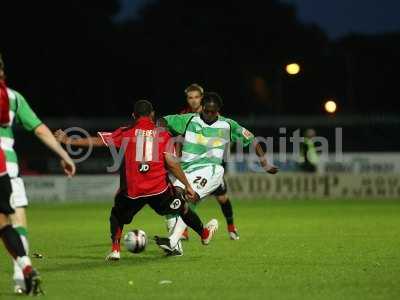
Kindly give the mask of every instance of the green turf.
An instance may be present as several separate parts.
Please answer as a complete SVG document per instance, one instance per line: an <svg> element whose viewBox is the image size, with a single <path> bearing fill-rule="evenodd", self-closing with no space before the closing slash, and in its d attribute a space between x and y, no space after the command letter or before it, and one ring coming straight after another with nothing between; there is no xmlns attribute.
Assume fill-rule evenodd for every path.
<svg viewBox="0 0 400 300"><path fill-rule="evenodd" d="M44 254L43 260L33 259L34 264L41 271L48 299L250 299L400 299L400 202L358 201L256 201L252 202L236 201L234 205L237 222L241 235L240 241L229 241L222 215L218 206L213 199L199 206L199 212L205 220L215 216L220 220L221 227L214 241L207 247L201 245L196 235L191 231L191 241L185 244L185 256L177 258L166 258L152 242L144 253L137 255L123 252L122 261L115 263L107 263L103 260L109 250L108 235L108 204L50 204L32 205L29 210L30 228L30 238L33 251ZM128 228L142 228L150 236L164 233L165 228L164 221L146 207ZM11 266L2 246L0 252L0 299L12 299L11 288ZM159 284L165 280L172 283Z"/></svg>

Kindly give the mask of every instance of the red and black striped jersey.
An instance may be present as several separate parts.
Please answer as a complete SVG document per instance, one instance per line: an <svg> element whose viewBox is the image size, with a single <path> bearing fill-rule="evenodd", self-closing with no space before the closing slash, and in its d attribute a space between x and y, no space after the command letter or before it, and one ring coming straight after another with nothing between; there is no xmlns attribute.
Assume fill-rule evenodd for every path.
<svg viewBox="0 0 400 300"><path fill-rule="evenodd" d="M171 135L165 130L161 128L157 128L154 122L149 117L142 117L137 120L133 126L120 128L111 133L109 132L100 132L98 133L107 146L116 148L120 151L124 151L123 160L120 170L120 190L132 199L160 194L166 191L169 186L169 182L165 165L165 153L173 153L173 149L168 149L170 144Z"/></svg>

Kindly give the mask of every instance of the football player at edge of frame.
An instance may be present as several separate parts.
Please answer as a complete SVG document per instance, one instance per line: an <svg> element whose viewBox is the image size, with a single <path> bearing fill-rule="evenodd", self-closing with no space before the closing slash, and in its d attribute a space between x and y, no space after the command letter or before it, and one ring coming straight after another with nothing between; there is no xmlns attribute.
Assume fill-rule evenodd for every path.
<svg viewBox="0 0 400 300"><path fill-rule="evenodd" d="M255 138L253 134L233 120L221 116L219 112L222 106L222 98L216 93L210 92L204 94L203 103L203 107L200 113L181 114L165 116L162 120L166 123L165 125L174 136L182 136L183 140L181 160L181 165L188 179L196 193L197 198L195 203L214 192L223 182L224 169L222 166L224 153L231 142L240 142L244 147L253 146L263 169L270 174L277 174L278 168L269 163L261 146ZM169 237L171 245L175 245L175 252L183 253L182 244L180 240L186 227L181 218L170 215L167 220L167 225L169 233ZM172 184L176 187L182 187L182 183L175 178L170 177Z"/></svg>
<svg viewBox="0 0 400 300"><path fill-rule="evenodd" d="M26 210L28 203L28 199L25 190L24 183L19 174L18 160L16 152L14 150L14 137L12 127L14 123L22 125L24 129L35 134L35 136L60 157L62 166L66 174L70 177L74 175L76 170L74 162L57 141L47 126L39 119L26 100L21 94L14 90L6 87L5 82L5 74L4 63L0 53L0 80L3 81L3 87L9 102L9 122L8 126L0 128L0 146L5 155L7 171L10 178L12 190L11 203L14 212L10 215L11 223L20 236L26 253L29 254L29 249ZM23 270L18 262L14 258L14 271L13 278L15 283L13 291L17 294L21 294L31 289L25 285L26 280Z"/></svg>
<svg viewBox="0 0 400 300"><path fill-rule="evenodd" d="M135 103L133 116L135 120L131 126L119 128L113 132L99 132L97 137L93 137L74 139L68 138L62 130L58 130L54 135L63 143L81 147L96 146L108 146L113 153L116 148L123 152L123 159L120 168L120 187L115 197L115 201L110 214L110 228L112 244L111 252L105 260L116 261L120 259L120 242L124 225L131 223L135 215L147 204L159 215L176 214L201 237L203 245L208 245L219 226L217 220L213 219L204 226L199 217L189 206L187 202L195 199L195 194L180 166L179 161L173 154L174 150L170 134L165 128L157 127L154 121L155 112L151 103L145 100L140 100ZM179 255L169 243L169 239L156 237L156 241L164 241L162 249L171 255ZM183 182L182 189L174 188L170 183L168 177L168 171Z"/></svg>

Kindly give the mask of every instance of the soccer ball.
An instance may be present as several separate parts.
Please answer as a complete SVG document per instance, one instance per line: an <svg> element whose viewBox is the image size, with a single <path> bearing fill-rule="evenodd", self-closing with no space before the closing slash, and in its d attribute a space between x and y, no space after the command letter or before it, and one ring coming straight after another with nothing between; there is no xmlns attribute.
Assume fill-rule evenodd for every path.
<svg viewBox="0 0 400 300"><path fill-rule="evenodd" d="M127 250L132 253L139 253L145 250L147 243L147 238L146 234L143 230L137 229L130 231L126 233L123 240L124 240L124 244Z"/></svg>

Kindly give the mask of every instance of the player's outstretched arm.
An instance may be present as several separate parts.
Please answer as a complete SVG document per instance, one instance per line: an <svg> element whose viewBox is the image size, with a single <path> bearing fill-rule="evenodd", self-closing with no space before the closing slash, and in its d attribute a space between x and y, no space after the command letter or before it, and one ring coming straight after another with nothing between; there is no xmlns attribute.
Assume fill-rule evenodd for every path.
<svg viewBox="0 0 400 300"><path fill-rule="evenodd" d="M35 135L50 149L56 153L61 159L61 164L63 168L65 173L70 177L74 176L76 172L76 168L73 161L65 150L61 146L55 138L52 133L49 129L45 124L40 124L34 131Z"/></svg>
<svg viewBox="0 0 400 300"><path fill-rule="evenodd" d="M261 146L258 142L254 141L254 144L257 156L259 157L261 166L262 166L265 171L271 174L275 174L279 171L278 167L268 163L268 161L266 155Z"/></svg>
<svg viewBox="0 0 400 300"><path fill-rule="evenodd" d="M266 155L263 150L261 146L257 141L252 133L245 128L241 126L235 121L231 119L225 119L230 123L231 129L231 142L241 141L245 147L252 145L255 147L255 151L260 160L261 165L265 171L271 174L276 174L279 170L275 165L269 164Z"/></svg>
<svg viewBox="0 0 400 300"><path fill-rule="evenodd" d="M184 184L188 200L193 201L193 202L197 200L196 197L196 193L192 188L188 180L175 156L169 153L165 153L165 161L167 168L178 180Z"/></svg>
<svg viewBox="0 0 400 300"><path fill-rule="evenodd" d="M54 136L58 142L62 143L62 144L75 146L82 147L93 147L91 146L98 147L105 147L107 146L100 137L95 137L79 138L75 138L73 139L68 137L66 133L63 130L59 129L54 133Z"/></svg>

